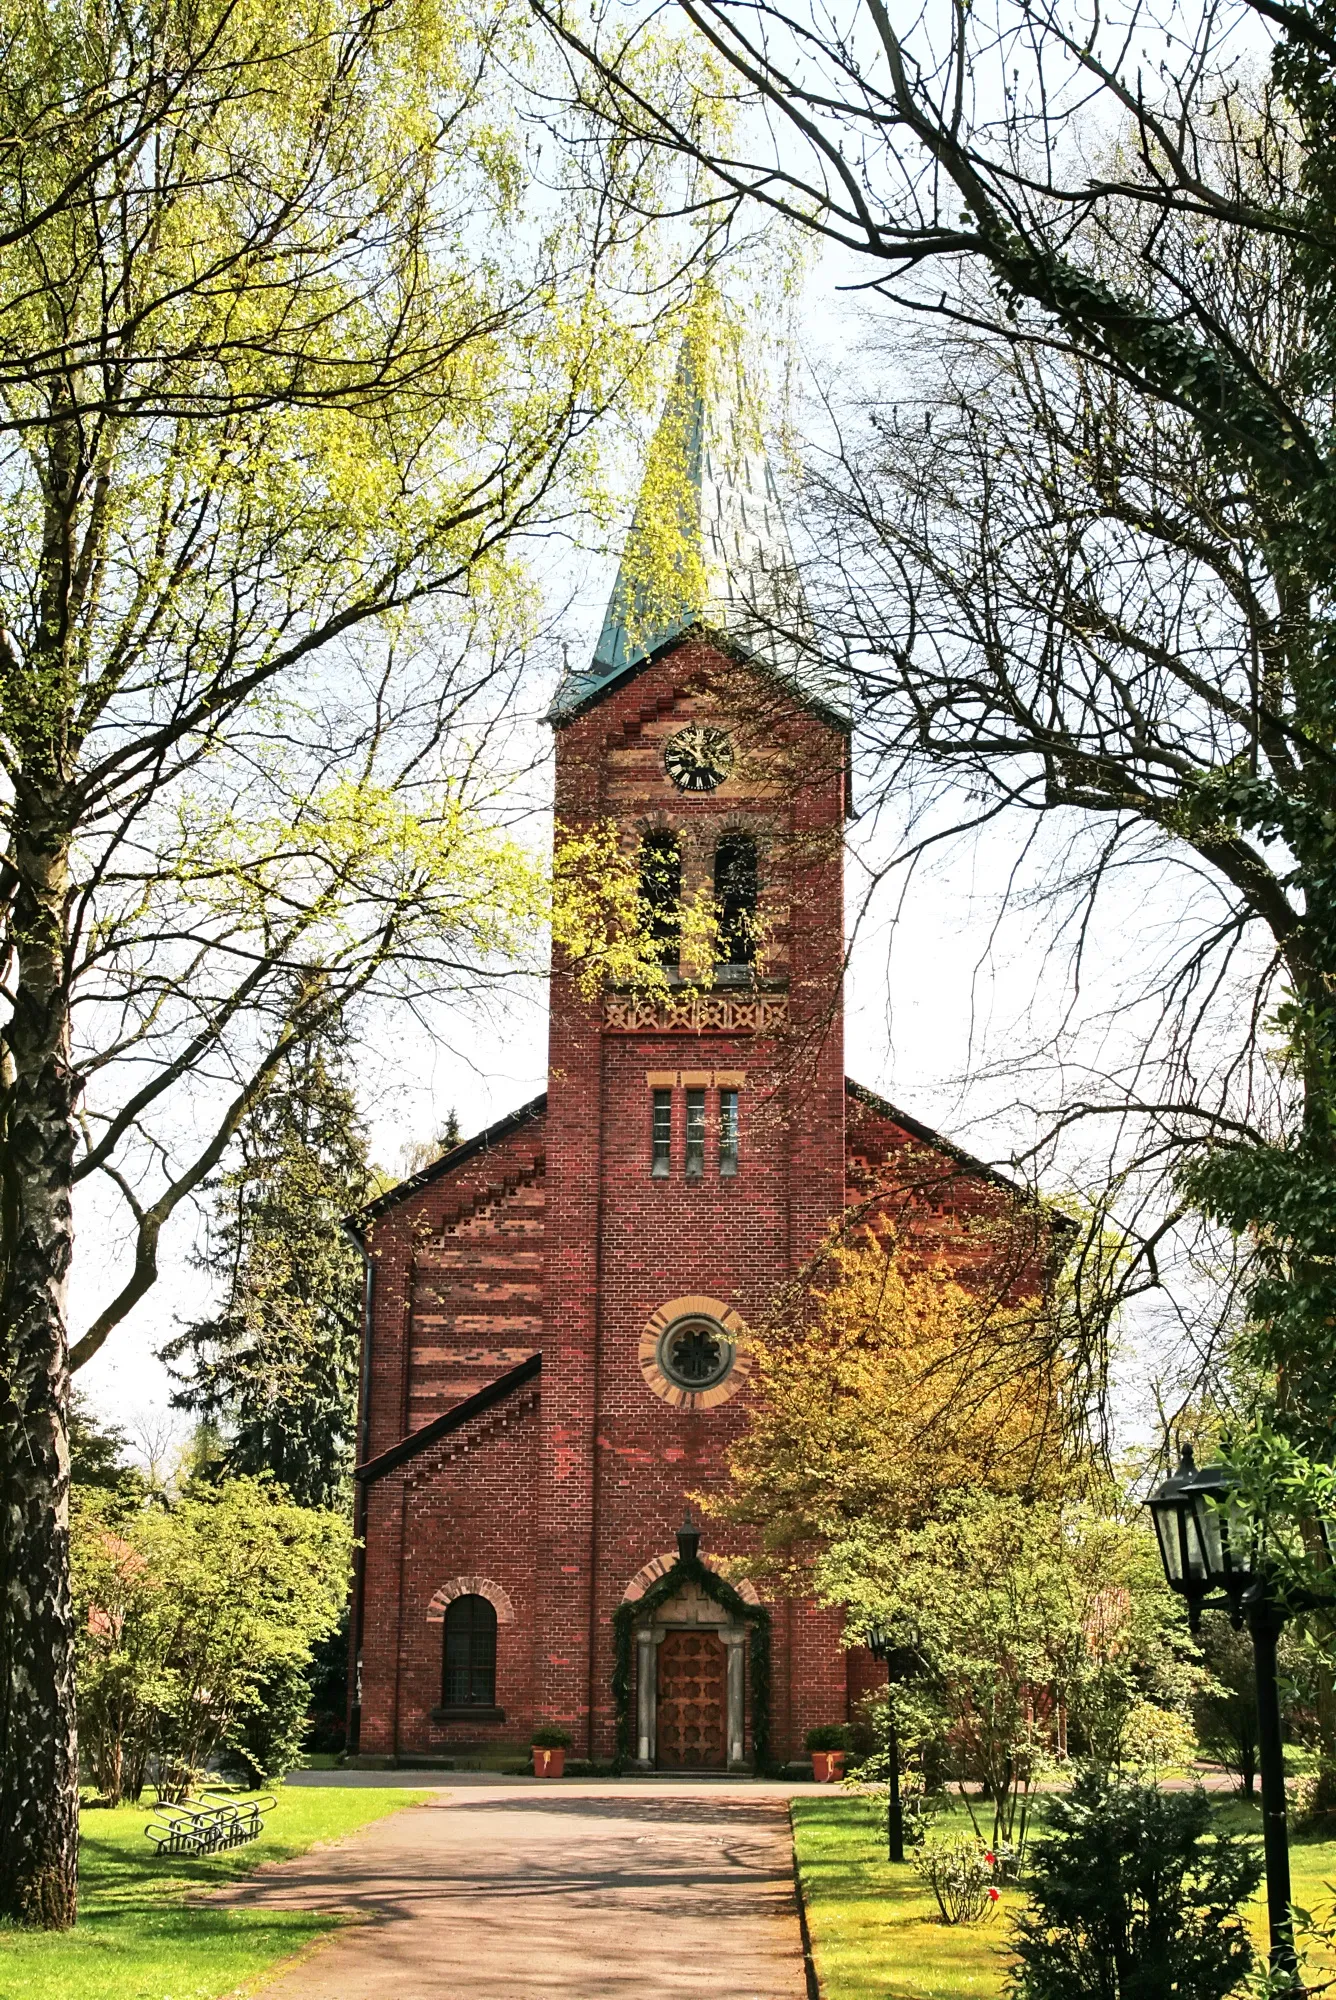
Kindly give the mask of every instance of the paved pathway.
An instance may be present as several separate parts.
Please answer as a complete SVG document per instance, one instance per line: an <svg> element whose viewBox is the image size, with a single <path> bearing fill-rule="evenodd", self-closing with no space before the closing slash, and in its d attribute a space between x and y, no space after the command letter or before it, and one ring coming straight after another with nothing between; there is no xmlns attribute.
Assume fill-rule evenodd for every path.
<svg viewBox="0 0 1336 2000"><path fill-rule="evenodd" d="M504 1785L473 1782L223 1892L221 1900L246 1908L341 1908L361 1919L263 1988L263 2000L633 2000L804 2000L807 1990L794 1894L787 1804L794 1787L671 1783Z"/></svg>

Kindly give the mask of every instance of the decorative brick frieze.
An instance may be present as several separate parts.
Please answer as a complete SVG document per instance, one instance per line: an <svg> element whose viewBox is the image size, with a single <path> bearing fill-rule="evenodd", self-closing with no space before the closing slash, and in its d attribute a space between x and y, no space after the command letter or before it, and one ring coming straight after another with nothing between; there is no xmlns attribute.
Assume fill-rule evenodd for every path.
<svg viewBox="0 0 1336 2000"><path fill-rule="evenodd" d="M721 994L710 990L660 999L643 995L611 993L605 995L603 1021L605 1031L623 1033L657 1032L678 1035L773 1035L788 1029L790 1019L789 1000L787 994Z"/></svg>

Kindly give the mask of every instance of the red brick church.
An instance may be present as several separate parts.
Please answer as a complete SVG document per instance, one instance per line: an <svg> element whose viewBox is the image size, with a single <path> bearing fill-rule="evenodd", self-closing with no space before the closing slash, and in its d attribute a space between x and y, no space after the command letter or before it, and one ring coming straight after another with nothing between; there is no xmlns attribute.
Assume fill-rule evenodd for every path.
<svg viewBox="0 0 1336 2000"><path fill-rule="evenodd" d="M691 594L668 615L647 613L633 559L638 516L590 670L569 677L554 706L557 823L570 830L613 821L626 852L640 855L669 983L665 994L605 989L593 1000L553 969L548 1090L374 1202L355 1221L367 1271L357 1491L363 1552L354 1608L355 1684L351 1749L372 1763L443 1758L501 1744L523 1750L538 1721L567 1727L576 1754L647 1768L745 1769L798 1757L810 1726L843 1719L876 1673L866 1653L842 1648L840 1615L809 1601L763 1603L750 1583L731 1584L714 1565L741 1544L706 1522L699 1551L680 1530L690 1497L720 1483L748 1401L745 1325L803 1265L844 1210L882 1187L939 1236L951 1217L1014 1198L990 1171L844 1075L842 831L850 797L849 722L811 650L770 470L721 398L708 407L682 372L655 448L683 454L699 563ZM705 887L720 910L718 961L706 976L677 962L676 906Z"/></svg>

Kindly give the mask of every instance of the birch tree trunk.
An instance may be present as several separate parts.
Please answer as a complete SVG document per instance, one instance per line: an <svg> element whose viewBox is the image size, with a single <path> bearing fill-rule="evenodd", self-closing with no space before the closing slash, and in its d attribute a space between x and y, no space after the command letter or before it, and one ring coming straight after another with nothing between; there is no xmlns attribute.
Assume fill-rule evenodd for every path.
<svg viewBox="0 0 1336 2000"><path fill-rule="evenodd" d="M69 1504L67 1293L72 1244L73 1103L77 1084L71 1070L64 932L69 853L67 837L42 800L18 800L10 859L14 881L10 943L14 994L0 1130L3 1284L0 1300L0 1755L0 1920L49 1928L69 1927L76 1912L78 1781L72 1616L68 1570Z"/></svg>

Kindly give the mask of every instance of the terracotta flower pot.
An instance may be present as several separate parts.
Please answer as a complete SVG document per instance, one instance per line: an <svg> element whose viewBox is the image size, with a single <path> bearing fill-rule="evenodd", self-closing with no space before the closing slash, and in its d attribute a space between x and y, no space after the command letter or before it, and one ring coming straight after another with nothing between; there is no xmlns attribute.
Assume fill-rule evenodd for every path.
<svg viewBox="0 0 1336 2000"><path fill-rule="evenodd" d="M545 1748L532 1745L533 1772L536 1777L545 1778L561 1778L564 1774L565 1748Z"/></svg>
<svg viewBox="0 0 1336 2000"><path fill-rule="evenodd" d="M811 1752L814 1781L824 1783L836 1782L842 1779L844 1774L846 1753L844 1750Z"/></svg>

